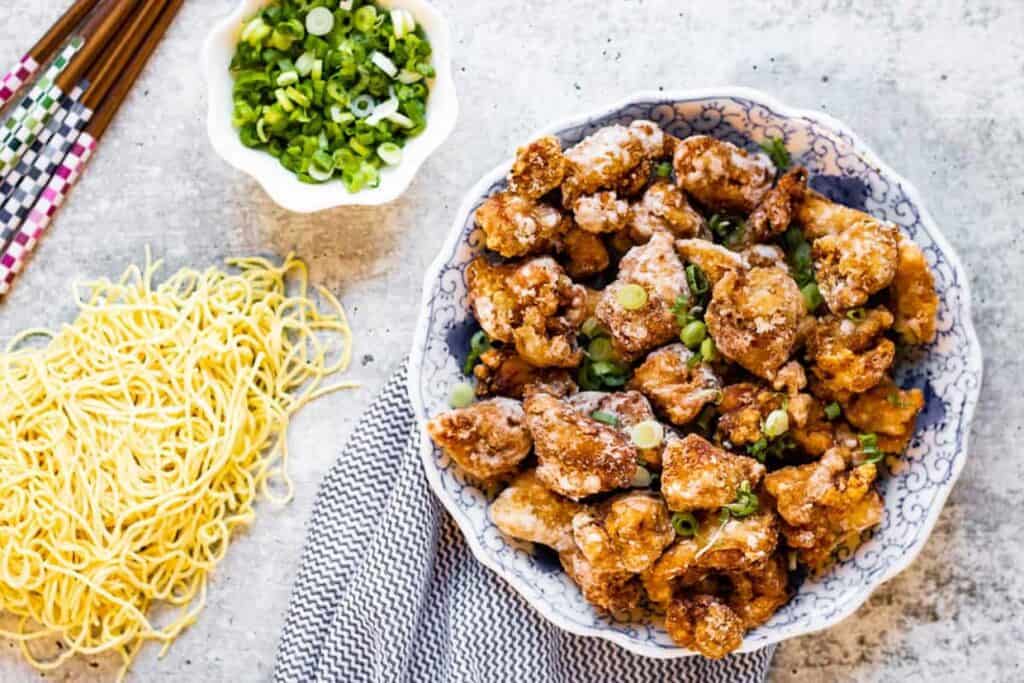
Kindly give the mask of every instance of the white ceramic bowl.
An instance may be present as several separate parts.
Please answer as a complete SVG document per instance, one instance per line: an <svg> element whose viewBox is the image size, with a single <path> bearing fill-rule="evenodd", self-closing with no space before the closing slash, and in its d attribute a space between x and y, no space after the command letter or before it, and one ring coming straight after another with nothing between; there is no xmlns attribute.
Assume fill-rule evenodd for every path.
<svg viewBox="0 0 1024 683"><path fill-rule="evenodd" d="M441 13L425 0L377 0L382 7L408 9L425 31L433 49L432 60L436 75L433 80L427 105L426 127L422 133L406 143L400 165L382 168L379 187L351 193L337 180L318 185L302 183L276 159L264 151L245 147L231 121L233 105L232 93L233 81L228 69L244 22L272 0L243 0L234 12L216 25L208 36L204 47L203 60L208 89L208 134L213 147L224 160L256 179L275 202L288 210L307 213L345 205L377 205L392 201L405 191L423 162L448 138L457 120L458 107L451 69L451 41L448 25Z"/></svg>
<svg viewBox="0 0 1024 683"><path fill-rule="evenodd" d="M602 126L650 118L679 138L702 132L756 150L755 142L781 136L797 161L811 169L811 186L838 201L854 205L895 223L923 249L934 273L940 300L938 339L913 362L899 367L900 384L923 388L926 405L900 472L882 476L879 487L885 501L884 524L850 557L845 558L823 577L803 582L792 599L765 624L745 635L741 653L831 626L854 612L880 584L904 570L920 552L968 455L967 440L983 373L980 349L971 321L968 277L925 208L916 190L885 164L840 122L822 113L789 108L762 93L744 87L701 90L640 93L612 106L555 124L537 134L555 134L568 146ZM459 470L422 433L421 455L430 485L461 528L475 557L502 577L552 623L576 634L603 637L641 655L668 659L694 654L674 644L656 617L641 610L622 621L594 610L549 556L530 554L528 546L505 538L488 519L486 496L466 482ZM460 369L475 325L467 307L464 267L482 250L482 237L473 225L472 212L485 197L504 186L510 159L482 178L465 198L446 242L425 278L422 311L410 359L409 391L419 423L447 409L447 397L452 385L465 380Z"/></svg>

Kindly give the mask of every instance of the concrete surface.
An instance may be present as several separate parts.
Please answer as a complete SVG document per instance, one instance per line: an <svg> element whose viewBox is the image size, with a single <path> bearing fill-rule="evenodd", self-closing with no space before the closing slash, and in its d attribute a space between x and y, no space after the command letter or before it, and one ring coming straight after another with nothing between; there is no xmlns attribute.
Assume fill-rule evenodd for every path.
<svg viewBox="0 0 1024 683"><path fill-rule="evenodd" d="M149 245L172 266L210 264L228 255L299 253L311 263L313 277L338 293L351 312L357 336L353 376L365 387L318 402L295 421L291 437L297 499L285 510L262 505L253 529L238 539L214 577L207 610L160 662L148 647L128 680L158 683L267 681L316 486L363 408L407 350L417 314L421 276L442 240L461 194L540 125L641 89L741 84L763 89L796 106L821 108L847 122L899 171L915 182L972 275L976 319L986 356L985 384L972 438L972 457L921 559L845 623L825 633L790 641L780 648L771 678L778 683L829 681L1011 681L1024 679L1020 641L1024 640L1024 551L1020 537L1024 468L1019 452L1024 412L1019 336L1024 328L1024 218L1024 2L1017 0L770 0L755 2L464 0L436 0L451 20L462 117L452 139L427 163L405 197L385 209L343 209L304 218L277 209L256 185L217 159L204 136L205 98L197 54L208 26L232 8L233 0L190 0L113 126L88 172L11 296L0 304L0 338L28 326L59 324L73 315L68 285L76 277L119 273ZM0 64L10 64L70 0L5 0L0 7ZM22 663L13 644L0 643L0 682L44 680ZM46 674L46 680L108 680L107 660Z"/></svg>

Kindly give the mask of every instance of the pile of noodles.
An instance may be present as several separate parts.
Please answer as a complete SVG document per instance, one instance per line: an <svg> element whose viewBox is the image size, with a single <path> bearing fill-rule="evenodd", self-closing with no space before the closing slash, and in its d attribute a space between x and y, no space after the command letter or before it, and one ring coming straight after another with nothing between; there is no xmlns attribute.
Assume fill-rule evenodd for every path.
<svg viewBox="0 0 1024 683"><path fill-rule="evenodd" d="M163 643L163 652L203 607L209 573L226 553L233 531L253 521L253 501L260 495L283 503L291 497L286 437L290 417L309 400L352 383L322 387L323 378L348 368L351 334L341 305L327 290L319 290L330 312L322 312L310 296L305 264L289 256L280 268L258 257L228 261L234 271L182 269L160 285L153 280L159 266L147 257L146 269L130 268L118 282L102 280L73 287L81 311L75 321L56 332L29 330L15 338L0 357L0 611L17 617L18 628L0 634L19 641L23 655L38 669L54 669L74 655L116 652L123 658L123 673L146 640ZM53 638L64 645L58 657L43 661L33 653L33 641ZM149 620L152 605L173 605L175 618L160 628ZM39 334L50 338L44 345L27 341Z"/></svg>

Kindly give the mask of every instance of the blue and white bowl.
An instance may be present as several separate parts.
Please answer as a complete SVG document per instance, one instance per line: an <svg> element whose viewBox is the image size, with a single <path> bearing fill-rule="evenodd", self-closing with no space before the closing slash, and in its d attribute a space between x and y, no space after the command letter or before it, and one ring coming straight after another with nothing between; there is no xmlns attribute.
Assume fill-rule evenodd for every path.
<svg viewBox="0 0 1024 683"><path fill-rule="evenodd" d="M886 509L883 523L859 549L818 580L805 580L791 601L765 624L746 635L741 653L829 627L856 611L877 587L906 568L921 550L967 458L970 426L982 379L982 355L971 320L969 282L962 265L925 208L916 190L880 159L842 123L822 113L787 107L761 92L743 88L725 89L640 93L610 107L556 124L537 134L555 134L568 147L603 126L649 118L677 137L704 133L751 150L768 137L782 137L795 160L811 171L811 186L831 198L895 223L924 250L934 274L940 299L938 340L900 368L900 384L921 387L927 400L914 439L899 471L884 475L880 483ZM573 633L605 638L641 655L667 659L695 654L674 644L656 617L642 612L623 622L595 610L547 554L531 554L529 546L505 538L489 520L485 495L465 481L459 469L436 449L423 432L421 452L427 477L435 492L461 528L476 558L506 580L547 619ZM421 427L427 418L446 410L450 387L465 379L460 371L474 324L467 307L466 266L482 249L482 241L472 222L473 211L485 197L503 187L511 158L483 177L467 195L448 238L425 278L422 311L410 359L409 392Z"/></svg>

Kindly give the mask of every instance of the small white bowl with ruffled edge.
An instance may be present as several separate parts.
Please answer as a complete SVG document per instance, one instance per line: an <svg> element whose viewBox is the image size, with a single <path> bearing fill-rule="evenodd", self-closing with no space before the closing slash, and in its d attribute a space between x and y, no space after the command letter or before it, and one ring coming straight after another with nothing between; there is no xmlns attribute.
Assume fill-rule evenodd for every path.
<svg viewBox="0 0 1024 683"><path fill-rule="evenodd" d="M803 580L792 599L766 623L746 634L739 652L749 652L834 625L860 608L876 588L908 567L922 549L967 458L970 427L982 380L982 355L971 320L969 278L913 186L883 162L847 126L821 112L792 108L757 90L735 87L669 92L641 92L613 105L553 124L535 135L554 134L568 147L603 126L648 118L679 138L702 133L757 151L757 142L781 136L796 162L809 167L812 187L833 199L893 222L922 248L933 272L939 297L938 338L912 361L899 367L897 378L901 385L922 388L927 402L900 470L882 476L878 486L886 504L884 521L851 556L845 557L821 578ZM600 612L588 603L552 557L502 535L487 516L488 496L465 480L457 466L436 449L422 428L428 418L447 410L450 387L466 380L461 371L471 334L476 328L467 306L466 265L483 250L483 237L473 224L473 211L486 197L504 187L511 158L486 174L466 196L445 243L424 279L422 310L410 357L408 389L421 429L421 455L429 484L459 526L476 558L504 579L550 622L572 633L607 639L636 654L657 658L677 658L697 654L672 642L658 616L641 608L624 619Z"/></svg>
<svg viewBox="0 0 1024 683"><path fill-rule="evenodd" d="M378 205L393 201L405 191L426 159L446 140L454 128L459 112L451 66L451 39L447 21L437 9L424 0L378 0L378 4L386 9L404 8L410 11L426 34L433 51L431 63L436 73L430 87L424 132L406 142L400 164L382 168L379 186L352 193L338 180L320 184L305 184L266 151L244 147L232 122L233 98L233 79L229 68L244 22L272 0L243 0L231 15L218 22L206 39L203 54L203 61L208 91L207 131L210 141L218 155L230 164L257 180L271 198L280 206L294 212L309 213L347 205Z"/></svg>

